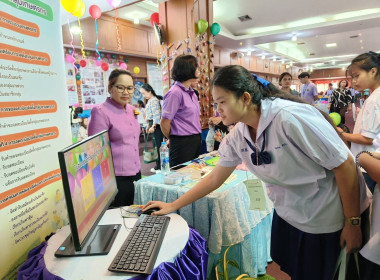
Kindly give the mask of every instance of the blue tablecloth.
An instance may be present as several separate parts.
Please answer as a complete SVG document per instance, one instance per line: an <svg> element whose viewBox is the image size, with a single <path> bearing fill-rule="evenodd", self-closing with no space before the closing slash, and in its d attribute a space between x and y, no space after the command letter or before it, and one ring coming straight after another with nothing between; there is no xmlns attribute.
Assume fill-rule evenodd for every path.
<svg viewBox="0 0 380 280"><path fill-rule="evenodd" d="M250 203L249 196L243 181L246 180L246 172L235 170L237 178L228 184L224 184L218 189L206 196L189 205L178 210L178 213L208 241L209 257L208 277L212 279L216 262L223 257L223 253L229 245L234 245L228 254L228 258L236 261L240 265L240 270L236 270L237 275L243 273L247 273L251 276L256 276L265 273L267 262L271 261L270 254L270 242L271 220L273 209L273 204L267 196L266 203L266 209L263 211L248 211ZM145 204L151 200L157 200L167 202L172 202L190 189L182 186L172 185L165 185L163 182L163 175L157 174L152 176L141 179L135 185L135 204Z"/></svg>

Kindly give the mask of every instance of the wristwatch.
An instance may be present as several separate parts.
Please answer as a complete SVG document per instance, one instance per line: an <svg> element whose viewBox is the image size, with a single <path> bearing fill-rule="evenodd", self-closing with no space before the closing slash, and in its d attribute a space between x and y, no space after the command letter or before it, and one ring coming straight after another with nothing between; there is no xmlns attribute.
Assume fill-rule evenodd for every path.
<svg viewBox="0 0 380 280"><path fill-rule="evenodd" d="M349 224L353 226L360 226L361 222L361 217L351 217L346 219Z"/></svg>

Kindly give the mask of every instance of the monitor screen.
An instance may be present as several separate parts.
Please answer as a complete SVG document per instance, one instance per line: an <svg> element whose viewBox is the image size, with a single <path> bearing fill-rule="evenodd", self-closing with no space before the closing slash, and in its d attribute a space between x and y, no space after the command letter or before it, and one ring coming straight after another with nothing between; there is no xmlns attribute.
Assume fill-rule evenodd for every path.
<svg viewBox="0 0 380 280"><path fill-rule="evenodd" d="M80 142L72 145L58 152L59 159L66 202L71 230L72 240L77 251L81 250L83 245L98 222L113 200L117 192L117 188L111 149L109 136L107 131L103 131L95 135L91 136Z"/></svg>

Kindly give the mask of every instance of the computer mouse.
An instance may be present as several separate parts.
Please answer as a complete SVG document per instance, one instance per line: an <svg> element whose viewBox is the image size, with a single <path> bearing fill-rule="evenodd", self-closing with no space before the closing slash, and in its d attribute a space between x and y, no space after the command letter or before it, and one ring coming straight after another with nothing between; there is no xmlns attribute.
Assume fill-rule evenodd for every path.
<svg viewBox="0 0 380 280"><path fill-rule="evenodd" d="M140 216L141 214L150 215L151 215L151 213L155 212L160 210L160 208L156 207L157 208L152 208L144 211L140 210L137 214Z"/></svg>

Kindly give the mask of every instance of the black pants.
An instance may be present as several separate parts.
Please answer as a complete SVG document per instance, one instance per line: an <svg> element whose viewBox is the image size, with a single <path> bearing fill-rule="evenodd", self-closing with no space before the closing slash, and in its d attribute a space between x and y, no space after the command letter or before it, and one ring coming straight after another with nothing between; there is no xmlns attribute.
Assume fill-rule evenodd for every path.
<svg viewBox="0 0 380 280"><path fill-rule="evenodd" d="M200 153L201 141L201 134L194 135L182 136L170 135L169 157L170 159L170 167L172 167L183 163L189 161L198 157Z"/></svg>
<svg viewBox="0 0 380 280"><path fill-rule="evenodd" d="M157 149L158 155L158 159L156 162L155 168L156 170L160 169L160 154L159 150L163 141L164 136L161 130L160 125L156 124L155 130L153 134L155 138L155 141ZM153 125L153 120L148 120L149 124L149 127L152 127Z"/></svg>
<svg viewBox="0 0 380 280"><path fill-rule="evenodd" d="M116 180L118 191L118 192L114 200L110 206L112 207L116 207L127 206L132 205L134 200L134 186L133 182L138 180L141 179L141 172L138 172L136 175L132 176L116 176Z"/></svg>

